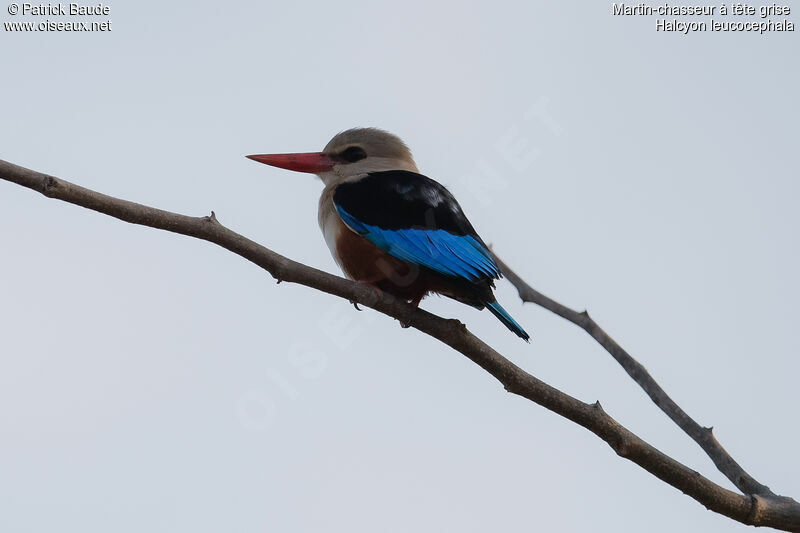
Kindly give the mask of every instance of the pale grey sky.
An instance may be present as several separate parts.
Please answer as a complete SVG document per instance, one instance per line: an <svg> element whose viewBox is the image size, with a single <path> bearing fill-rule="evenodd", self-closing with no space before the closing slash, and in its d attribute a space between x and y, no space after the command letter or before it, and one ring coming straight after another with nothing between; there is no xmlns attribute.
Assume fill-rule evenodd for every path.
<svg viewBox="0 0 800 533"><path fill-rule="evenodd" d="M111 2L111 33L0 32L0 56L4 69L0 157L117 196L188 214L216 213L223 224L291 258L337 273L315 221L319 180L253 163L244 154L319 149L338 131L355 126L382 126L407 140L423 172L450 187L482 236L532 285L570 306L589 309L602 326L637 357L686 410L715 433L747 470L778 492L800 498L798 363L798 110L797 34L656 34L655 18L613 17L610 2L309 3ZM0 182L0 324L0 532L412 531L716 532L745 531L625 461L588 431L511 394L463 357L385 317L300 286L277 285L262 270L208 243L127 224ZM574 326L536 307L520 304L511 286L502 281L497 298L534 337L527 346L490 316L437 297L423 301L424 309L463 320L474 332L531 373L585 401L600 400L609 413L652 444L728 487L703 453L662 414L599 346ZM8 15L4 3L2 21L43 19Z"/></svg>

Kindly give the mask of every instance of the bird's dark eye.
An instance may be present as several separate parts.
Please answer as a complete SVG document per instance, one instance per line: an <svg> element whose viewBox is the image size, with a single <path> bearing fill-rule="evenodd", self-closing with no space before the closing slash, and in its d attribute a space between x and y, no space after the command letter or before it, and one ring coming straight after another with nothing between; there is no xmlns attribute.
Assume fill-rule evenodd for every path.
<svg viewBox="0 0 800 533"><path fill-rule="evenodd" d="M361 160L367 157L367 155L363 148L356 146L350 146L338 155L346 162L351 163Z"/></svg>

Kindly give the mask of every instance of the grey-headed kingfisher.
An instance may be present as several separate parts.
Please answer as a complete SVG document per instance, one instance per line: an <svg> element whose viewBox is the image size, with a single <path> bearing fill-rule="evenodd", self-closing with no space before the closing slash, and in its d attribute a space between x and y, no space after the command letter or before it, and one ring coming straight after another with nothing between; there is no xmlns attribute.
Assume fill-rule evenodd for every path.
<svg viewBox="0 0 800 533"><path fill-rule="evenodd" d="M280 168L319 175L325 186L319 202L318 221L333 257L348 278L366 283L416 305L429 293L438 293L479 309L488 308L507 328L526 341L530 336L498 303L493 295L494 281L502 275L488 248L466 217L453 195L441 184L419 173L408 147L400 138L383 130L372 128L356 128L335 135L321 152L259 155L246 156L256 161Z"/></svg>

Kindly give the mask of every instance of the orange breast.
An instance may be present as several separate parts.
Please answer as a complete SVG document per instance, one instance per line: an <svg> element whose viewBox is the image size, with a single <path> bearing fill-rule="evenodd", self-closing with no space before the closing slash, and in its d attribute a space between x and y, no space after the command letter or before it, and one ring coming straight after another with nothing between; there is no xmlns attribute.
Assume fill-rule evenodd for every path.
<svg viewBox="0 0 800 533"><path fill-rule="evenodd" d="M336 251L345 274L352 279L372 284L387 292L401 298L411 300L422 298L430 289L430 274L416 265L410 264L394 257L383 251L363 237L350 230L340 231L336 239Z"/></svg>

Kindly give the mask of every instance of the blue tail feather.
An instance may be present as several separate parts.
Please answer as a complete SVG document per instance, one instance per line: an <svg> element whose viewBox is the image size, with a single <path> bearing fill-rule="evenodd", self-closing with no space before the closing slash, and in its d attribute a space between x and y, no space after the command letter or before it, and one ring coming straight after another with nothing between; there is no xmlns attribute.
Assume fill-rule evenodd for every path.
<svg viewBox="0 0 800 533"><path fill-rule="evenodd" d="M497 301L486 303L488 309L495 316L510 330L518 336L528 342L530 337L524 330L505 310Z"/></svg>

